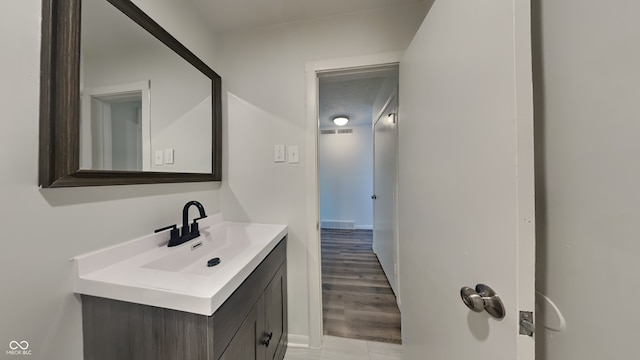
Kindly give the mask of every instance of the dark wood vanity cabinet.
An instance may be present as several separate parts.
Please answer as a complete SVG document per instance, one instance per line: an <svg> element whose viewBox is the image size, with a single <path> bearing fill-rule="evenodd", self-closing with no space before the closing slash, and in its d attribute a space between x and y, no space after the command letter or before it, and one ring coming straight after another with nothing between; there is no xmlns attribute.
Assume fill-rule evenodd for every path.
<svg viewBox="0 0 640 360"><path fill-rule="evenodd" d="M255 359L283 359L286 348L287 325L286 320L286 288L284 272L284 267L281 267L264 292L242 323L231 341L222 354L220 360Z"/></svg>
<svg viewBox="0 0 640 360"><path fill-rule="evenodd" d="M152 360L283 360L287 346L287 305L286 236L212 316L208 316L90 296L82 295L84 349L84 359L89 360L142 360L147 359Z"/></svg>

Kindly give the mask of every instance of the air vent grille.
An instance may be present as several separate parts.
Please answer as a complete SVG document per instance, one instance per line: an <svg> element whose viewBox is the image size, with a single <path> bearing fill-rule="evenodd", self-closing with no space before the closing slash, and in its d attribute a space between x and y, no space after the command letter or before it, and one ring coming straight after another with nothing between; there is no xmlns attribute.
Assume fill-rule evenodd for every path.
<svg viewBox="0 0 640 360"><path fill-rule="evenodd" d="M348 134L353 133L353 129L336 129L338 130L332 129L321 129L320 134L323 135L343 134Z"/></svg>

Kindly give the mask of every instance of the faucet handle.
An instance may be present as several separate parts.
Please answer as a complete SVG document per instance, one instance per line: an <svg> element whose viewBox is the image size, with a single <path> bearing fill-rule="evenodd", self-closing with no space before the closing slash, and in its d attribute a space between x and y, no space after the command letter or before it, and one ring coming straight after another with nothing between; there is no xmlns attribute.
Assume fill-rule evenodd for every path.
<svg viewBox="0 0 640 360"><path fill-rule="evenodd" d="M168 226L158 229L154 230L154 233L156 233L164 231L170 229L175 230L177 229L177 225L175 224Z"/></svg>
<svg viewBox="0 0 640 360"><path fill-rule="evenodd" d="M196 221L203 219L207 217L206 215L198 218L196 218L194 219L190 227L190 233L199 235L199 223Z"/></svg>
<svg viewBox="0 0 640 360"><path fill-rule="evenodd" d="M156 233L171 229L170 234L169 244L173 244L177 241L179 240L179 233L179 232L176 224L175 224L158 229L157 229L153 232Z"/></svg>
<svg viewBox="0 0 640 360"><path fill-rule="evenodd" d="M199 224L197 221L201 220L208 217L205 215L194 219L190 227L190 232L195 233L199 233Z"/></svg>

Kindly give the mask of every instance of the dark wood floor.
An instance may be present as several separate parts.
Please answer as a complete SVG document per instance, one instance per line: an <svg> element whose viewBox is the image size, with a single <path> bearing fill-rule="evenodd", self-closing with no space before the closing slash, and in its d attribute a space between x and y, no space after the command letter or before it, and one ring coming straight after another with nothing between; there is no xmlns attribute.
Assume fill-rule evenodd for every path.
<svg viewBox="0 0 640 360"><path fill-rule="evenodd" d="M392 343L401 343L400 313L396 303L396 299L375 254L372 249L372 230L345 230L321 229L321 240L324 334L334 336Z"/></svg>

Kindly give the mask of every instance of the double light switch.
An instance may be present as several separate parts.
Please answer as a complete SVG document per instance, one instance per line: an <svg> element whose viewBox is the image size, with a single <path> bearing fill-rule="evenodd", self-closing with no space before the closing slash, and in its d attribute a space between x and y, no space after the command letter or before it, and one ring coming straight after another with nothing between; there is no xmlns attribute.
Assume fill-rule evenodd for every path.
<svg viewBox="0 0 640 360"><path fill-rule="evenodd" d="M296 145L291 145L287 146L283 145L274 145L274 162L279 163L283 162L288 161L288 163L300 163L299 151L299 147Z"/></svg>
<svg viewBox="0 0 640 360"><path fill-rule="evenodd" d="M154 154L154 165L160 166L164 164L174 164L174 149L166 149L162 150L156 150Z"/></svg>

